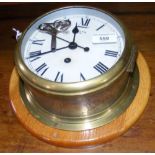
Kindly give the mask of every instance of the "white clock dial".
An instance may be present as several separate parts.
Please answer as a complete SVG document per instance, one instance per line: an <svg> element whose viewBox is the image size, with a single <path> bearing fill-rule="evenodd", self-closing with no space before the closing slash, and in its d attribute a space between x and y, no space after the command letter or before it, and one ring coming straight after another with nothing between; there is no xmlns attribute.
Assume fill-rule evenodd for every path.
<svg viewBox="0 0 155 155"><path fill-rule="evenodd" d="M57 20L61 20L68 19L71 21L71 27L64 32L57 33L56 44L56 51L51 53L51 35L47 33L44 33L36 29L29 37L26 42L23 55L24 61L29 69L33 72L38 76L42 78L57 82L68 83L83 81L91 79L104 74L112 67L114 66L121 56L123 52L125 42L124 38L115 25L105 20L107 19L97 17L92 15L78 14L68 15L57 18L51 20L50 17L45 23L51 23ZM77 31L75 35L73 31Z"/></svg>

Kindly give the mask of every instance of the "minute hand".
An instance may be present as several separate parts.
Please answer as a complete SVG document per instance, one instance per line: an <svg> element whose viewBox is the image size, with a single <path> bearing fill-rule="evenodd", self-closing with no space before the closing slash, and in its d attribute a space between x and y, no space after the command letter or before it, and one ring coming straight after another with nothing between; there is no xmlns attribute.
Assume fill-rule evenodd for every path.
<svg viewBox="0 0 155 155"><path fill-rule="evenodd" d="M49 53L53 53L60 50L67 48L69 47L67 46L63 47L53 50L55 51L51 50L46 52L41 53L41 51L39 51L35 54L33 54L28 57L27 58L27 59L34 58L35 57L44 55Z"/></svg>

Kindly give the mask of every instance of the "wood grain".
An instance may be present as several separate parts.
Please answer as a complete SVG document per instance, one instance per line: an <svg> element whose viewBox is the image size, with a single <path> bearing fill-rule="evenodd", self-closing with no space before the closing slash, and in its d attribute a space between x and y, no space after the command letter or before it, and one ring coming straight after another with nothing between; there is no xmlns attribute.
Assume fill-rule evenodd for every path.
<svg viewBox="0 0 155 155"><path fill-rule="evenodd" d="M9 82L12 70L14 66L13 56L13 52L16 43L12 36L11 28L14 27L18 28L23 31L28 25L32 20L42 13L44 13L52 8L52 3L51 8L45 7L37 8L33 7L33 10L25 11L25 14L29 13L29 16L23 15L22 12L24 10L14 10L15 13L21 14L19 18L15 16L12 17L13 11L9 8L12 8L17 4L13 4L13 7L4 6L0 6L1 11L5 8L8 13L6 17L2 12L1 13L2 18L0 24L0 85L0 127L0 152L155 152L155 111L155 55L155 16L154 12L148 10L155 10L155 4L149 3L141 4L143 3L138 3L133 4L127 3L125 4L119 3L111 7L111 3L102 3L100 7L107 10L112 12L123 21L130 31L137 45L141 51L146 60L148 64L150 69L152 82L151 87L151 92L149 100L148 105L143 114L140 118L138 122L123 135L116 139L112 141L102 145L90 148L76 149L70 149L52 146L46 143L39 140L33 136L23 128L16 118L11 109L9 105L9 96L8 92L9 88ZM26 10L32 7L23 7L26 5L19 5ZM121 14L119 11L124 10ZM36 10L39 13L35 14ZM131 6L135 5L134 8ZM31 14L28 12L33 12Z"/></svg>
<svg viewBox="0 0 155 155"><path fill-rule="evenodd" d="M154 4L152 3L118 3L114 2L110 3L104 3L86 2L82 3L76 2L71 2L63 3L59 2L55 3L49 3L45 2L47 3L0 3L3 7L1 7L1 10L0 19L11 18L11 19L15 18L15 19L19 18L23 18L32 17L36 18L36 16L39 16L46 12L60 7L76 5L86 5L103 9L109 11L113 13L122 14L142 14L146 13L148 14L155 13ZM29 10L31 11L26 11Z"/></svg>
<svg viewBox="0 0 155 155"><path fill-rule="evenodd" d="M139 87L136 95L130 106L128 108L123 114L113 121L107 124L97 128L88 130L80 131L67 131L61 130L54 128L48 126L35 119L27 109L23 103L20 96L19 83L20 78L15 68L13 71L11 77L9 90L10 94L11 105L17 117L20 121L25 127L26 129L39 138L51 144L58 146L73 148L78 147L92 146L96 145L101 144L115 138L120 135L122 134L135 123L140 116L144 110L147 104L150 92L150 75L148 67L141 53L139 53L137 61L137 65L138 67L140 80L139 81Z"/></svg>

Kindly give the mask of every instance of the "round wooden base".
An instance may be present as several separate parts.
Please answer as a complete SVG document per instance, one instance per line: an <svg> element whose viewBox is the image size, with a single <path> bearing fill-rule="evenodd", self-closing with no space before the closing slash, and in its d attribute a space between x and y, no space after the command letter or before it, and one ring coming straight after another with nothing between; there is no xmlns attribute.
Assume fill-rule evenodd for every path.
<svg viewBox="0 0 155 155"><path fill-rule="evenodd" d="M81 131L67 131L54 128L48 126L35 119L27 109L23 103L20 96L19 85L19 81L20 79L16 71L16 69L13 70L10 82L10 85L9 90L10 94L11 104L16 115L21 122L26 128L28 130L33 134L39 138L51 144L59 146L68 147L77 147L95 145L103 143L116 137L124 133L128 128L132 126L142 113L147 103L149 97L151 80L150 79L150 75L148 67L141 53L138 54L137 64L139 71L140 80L138 90L136 95L134 99L128 109L121 115L116 119L110 123L100 127L93 129Z"/></svg>

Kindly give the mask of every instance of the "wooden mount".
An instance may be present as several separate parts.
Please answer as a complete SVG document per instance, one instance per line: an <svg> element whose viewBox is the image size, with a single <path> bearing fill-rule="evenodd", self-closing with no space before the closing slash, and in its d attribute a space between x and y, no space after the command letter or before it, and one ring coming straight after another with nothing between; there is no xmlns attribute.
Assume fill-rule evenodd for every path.
<svg viewBox="0 0 155 155"><path fill-rule="evenodd" d="M121 115L116 119L110 123L105 125L104 126L93 129L81 131L67 131L54 128L48 126L42 123L33 117L22 102L20 95L19 88L19 81L20 79L16 69L14 69L11 76L9 90L12 108L20 122L25 126L25 128L37 137L51 144L59 146L68 147L80 147L100 144L110 140L124 133L127 129L133 125L140 116L145 108L147 104L149 96L151 83L149 69L145 60L141 53L139 53L138 56L137 60L137 64L139 71L140 80L138 90L136 95L134 99L128 109Z"/></svg>

